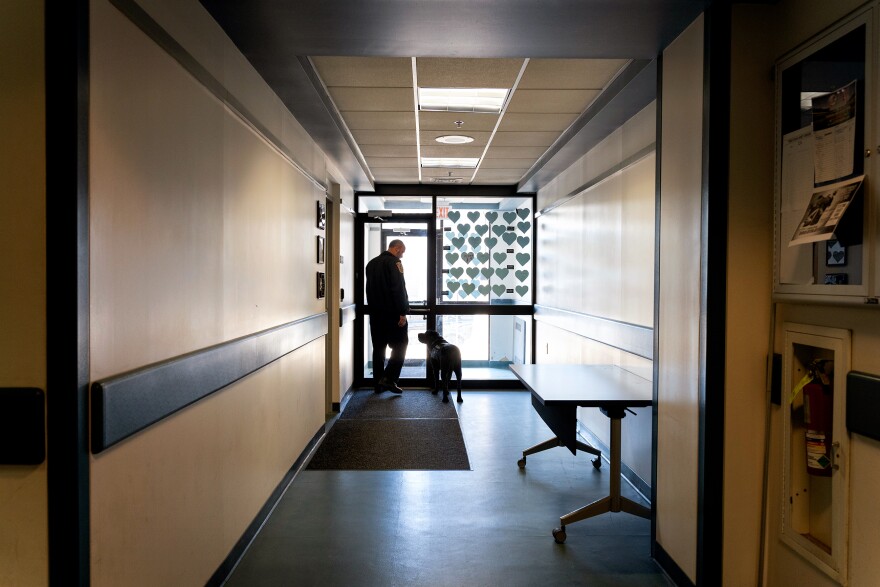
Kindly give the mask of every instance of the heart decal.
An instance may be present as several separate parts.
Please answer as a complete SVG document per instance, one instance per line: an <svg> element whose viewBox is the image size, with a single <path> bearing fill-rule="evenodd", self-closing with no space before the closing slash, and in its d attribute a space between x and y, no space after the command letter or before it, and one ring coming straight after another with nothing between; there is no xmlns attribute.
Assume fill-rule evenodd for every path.
<svg viewBox="0 0 880 587"><path fill-rule="evenodd" d="M502 280L506 278L509 272L509 270L505 268L498 268L500 269L496 269L496 276L498 276Z"/></svg>
<svg viewBox="0 0 880 587"><path fill-rule="evenodd" d="M528 286L516 286L515 290L520 297L524 296L528 291Z"/></svg>
<svg viewBox="0 0 880 587"><path fill-rule="evenodd" d="M492 232L498 236L500 236L506 232L506 227L503 225L494 225L492 228Z"/></svg>
<svg viewBox="0 0 880 587"><path fill-rule="evenodd" d="M453 293L459 289L460 286L461 288L461 283L457 281L453 281L449 280L451 281L447 281L447 287L449 291Z"/></svg>
<svg viewBox="0 0 880 587"><path fill-rule="evenodd" d="M471 226L470 224L464 223L457 226L459 232L463 235L467 234L470 230Z"/></svg>
<svg viewBox="0 0 880 587"><path fill-rule="evenodd" d="M485 264L489 261L490 256L488 252L478 252L477 255L477 260L479 264Z"/></svg>
<svg viewBox="0 0 880 587"><path fill-rule="evenodd" d="M485 239L484 240L484 244L490 249L494 248L497 244L499 240L493 237L489 237Z"/></svg>
<svg viewBox="0 0 880 587"><path fill-rule="evenodd" d="M465 271L470 278L472 279L476 278L479 273L479 269L475 267L469 267Z"/></svg>
<svg viewBox="0 0 880 587"><path fill-rule="evenodd" d="M471 246L471 247L475 248L480 245L482 241L481 237L477 236L472 236L468 238L468 242Z"/></svg>
<svg viewBox="0 0 880 587"><path fill-rule="evenodd" d="M474 228L477 233L482 236L486 234L489 230L489 225L483 224L479 225L476 225Z"/></svg>
<svg viewBox="0 0 880 587"><path fill-rule="evenodd" d="M495 271L493 268L484 268L480 270L480 272L486 279L491 278Z"/></svg>
<svg viewBox="0 0 880 587"><path fill-rule="evenodd" d="M464 292L469 295L470 294L474 292L476 288L476 285L472 283L464 283L461 287Z"/></svg>
<svg viewBox="0 0 880 587"><path fill-rule="evenodd" d="M460 249L462 248L465 242L465 238L463 237L454 237L451 241L452 244L455 248Z"/></svg>
<svg viewBox="0 0 880 587"><path fill-rule="evenodd" d="M464 263L469 263L473 260L475 256L473 252L462 253L461 258L466 262Z"/></svg>
<svg viewBox="0 0 880 587"><path fill-rule="evenodd" d="M516 260L518 261L520 265L526 265L529 261L531 256L527 253L518 253L516 256Z"/></svg>
<svg viewBox="0 0 880 587"><path fill-rule="evenodd" d="M456 278L460 278L463 274L464 272L464 268L460 267L455 267L457 268L451 268L449 271L450 275L451 275Z"/></svg>
<svg viewBox="0 0 880 587"><path fill-rule="evenodd" d="M509 224L513 222L517 217L517 216L516 212L504 212L503 215L504 220Z"/></svg>
<svg viewBox="0 0 880 587"><path fill-rule="evenodd" d="M494 260L499 264L503 264L507 257L507 253L502 253L498 252L500 253L494 253L493 256Z"/></svg>
<svg viewBox="0 0 880 587"><path fill-rule="evenodd" d="M456 222L459 220L460 216L460 212L456 211L448 211L447 216L452 222Z"/></svg>
<svg viewBox="0 0 880 587"><path fill-rule="evenodd" d="M459 253L448 253L444 256L449 264L452 265L457 261L459 257Z"/></svg>
<svg viewBox="0 0 880 587"><path fill-rule="evenodd" d="M480 213L476 211L472 211L467 213L467 215L468 219L472 222L476 222L479 218L480 217Z"/></svg>
<svg viewBox="0 0 880 587"><path fill-rule="evenodd" d="M498 296L500 296L504 294L507 288L503 285L497 284L499 285L493 285L492 287L492 291Z"/></svg>
<svg viewBox="0 0 880 587"><path fill-rule="evenodd" d="M490 223L494 223L497 219L498 217L498 213L493 211L491 211L486 213L486 218Z"/></svg>
<svg viewBox="0 0 880 587"><path fill-rule="evenodd" d="M531 223L529 222L518 222L517 226L521 232L526 233L529 229L531 227Z"/></svg>
<svg viewBox="0 0 880 587"><path fill-rule="evenodd" d="M511 245L516 239L516 235L512 232L506 232L502 237L502 238L506 244Z"/></svg>
<svg viewBox="0 0 880 587"><path fill-rule="evenodd" d="M528 209L516 209L516 213L520 218L524 220L525 219L530 215L530 210Z"/></svg>
<svg viewBox="0 0 880 587"><path fill-rule="evenodd" d="M488 295L492 288L488 285L479 285L477 289L481 296L482 295Z"/></svg>
<svg viewBox="0 0 880 587"><path fill-rule="evenodd" d="M525 247L529 244L530 240L530 238L526 236L522 236L517 238L517 242L521 247Z"/></svg>
<svg viewBox="0 0 880 587"><path fill-rule="evenodd" d="M520 270L515 272L515 275L518 280L522 282L526 280L529 276L529 272L525 270Z"/></svg>

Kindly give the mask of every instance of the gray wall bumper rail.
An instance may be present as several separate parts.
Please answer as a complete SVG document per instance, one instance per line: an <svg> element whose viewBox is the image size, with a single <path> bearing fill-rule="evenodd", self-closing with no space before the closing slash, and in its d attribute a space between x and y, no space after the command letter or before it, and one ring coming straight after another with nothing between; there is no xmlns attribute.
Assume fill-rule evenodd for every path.
<svg viewBox="0 0 880 587"><path fill-rule="evenodd" d="M93 453L98 453L195 402L213 393L327 333L328 329L327 313L321 313L231 341L95 382L91 385L91 444Z"/></svg>

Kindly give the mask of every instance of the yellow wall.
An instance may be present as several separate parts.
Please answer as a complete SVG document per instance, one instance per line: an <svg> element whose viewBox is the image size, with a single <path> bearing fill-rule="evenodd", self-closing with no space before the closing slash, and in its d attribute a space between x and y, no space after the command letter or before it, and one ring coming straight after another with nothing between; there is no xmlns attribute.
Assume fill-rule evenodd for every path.
<svg viewBox="0 0 880 587"><path fill-rule="evenodd" d="M0 344L0 387L35 387L46 390L45 165L43 3L26 0L7 0L0 9L0 114L3 130L0 134L0 176L4 181L0 192ZM38 466L0 465L0 585L26 587L48 584L46 462Z"/></svg>
<svg viewBox="0 0 880 587"><path fill-rule="evenodd" d="M106 0L91 3L90 123L90 379L96 380L326 311L325 301L315 296L315 237L327 234L315 227L315 201L325 201L325 191L308 176L324 181L325 168L312 141L196 3L146 2L145 7L227 90L239 108L231 108L224 94L218 97ZM203 584L221 563L325 420L325 339L321 337L96 456L91 459L91 569L93 586Z"/></svg>

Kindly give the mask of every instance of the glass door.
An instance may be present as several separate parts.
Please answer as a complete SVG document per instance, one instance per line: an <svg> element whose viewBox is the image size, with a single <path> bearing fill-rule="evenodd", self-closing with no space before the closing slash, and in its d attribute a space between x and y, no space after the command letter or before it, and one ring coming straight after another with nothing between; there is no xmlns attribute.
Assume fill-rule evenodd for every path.
<svg viewBox="0 0 880 587"><path fill-rule="evenodd" d="M355 363L362 365L362 374L365 385L373 383L373 347L370 333L369 312L369 301L366 297L364 268L369 261L387 250L392 241L401 240L406 247L402 260L410 308L408 331L409 343L399 383L403 386L427 386L425 346L418 342L418 334L434 327L430 301L433 297L433 284L429 278L432 273L434 246L432 235L433 229L428 220L414 215L410 217L389 219L367 218L357 222L363 245L363 255L359 260L358 283L362 325L359 331L362 340L360 357ZM390 356L390 349L386 349L386 361Z"/></svg>

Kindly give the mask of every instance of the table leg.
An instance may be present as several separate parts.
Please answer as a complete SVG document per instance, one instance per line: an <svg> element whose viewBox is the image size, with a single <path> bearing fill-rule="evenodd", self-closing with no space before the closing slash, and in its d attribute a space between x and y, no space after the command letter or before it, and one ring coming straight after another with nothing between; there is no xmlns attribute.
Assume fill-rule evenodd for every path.
<svg viewBox="0 0 880 587"><path fill-rule="evenodd" d="M566 538L565 526L603 513L624 511L631 514L650 519L651 510L620 495L621 481L621 457L620 453L621 435L621 419L626 414L607 414L611 422L610 457L610 468L609 495L561 517L559 528L554 529L552 533L556 542L562 544Z"/></svg>
<svg viewBox="0 0 880 587"><path fill-rule="evenodd" d="M564 446L564 444L558 437L554 437L524 450L522 459L518 460L517 463L520 469L524 468L526 464L526 456L557 447ZM595 455L597 458L591 461L596 469L600 468L601 464L601 451L590 445L580 441L575 441L575 445L578 450Z"/></svg>

